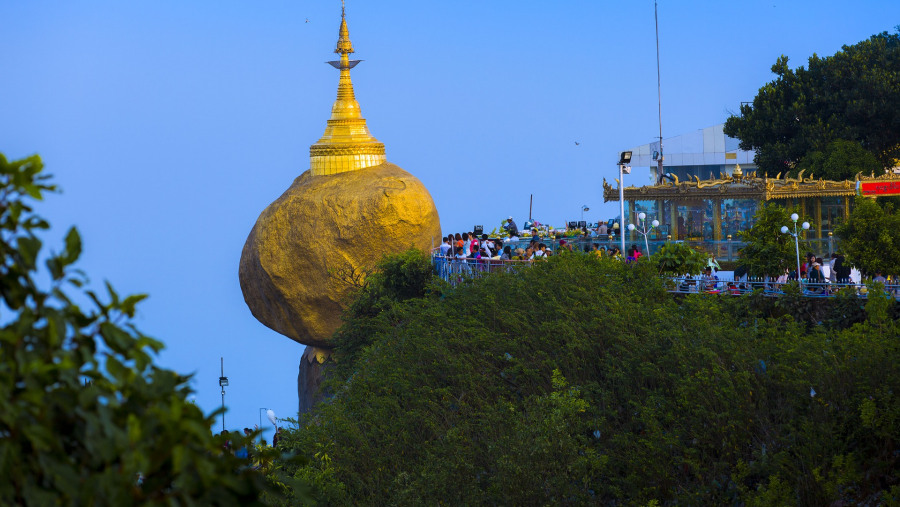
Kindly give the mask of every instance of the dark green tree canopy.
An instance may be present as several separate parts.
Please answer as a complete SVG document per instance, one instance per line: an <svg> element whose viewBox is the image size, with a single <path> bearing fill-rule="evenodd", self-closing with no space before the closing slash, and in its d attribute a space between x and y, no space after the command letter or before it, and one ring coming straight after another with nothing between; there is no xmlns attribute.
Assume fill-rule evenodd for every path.
<svg viewBox="0 0 900 507"><path fill-rule="evenodd" d="M781 505L890 504L900 498L900 398L893 391L900 381L897 304L879 290L862 300L854 291L835 301L804 298L796 285L787 286L784 298L666 294L654 260L629 263L572 252L511 272L498 272L451 287L425 281L427 253L409 252L384 261L360 299L360 307L371 307L376 293L382 312L358 311L348 314L339 348L351 343L357 353L340 355L340 369L328 380L333 396L286 433L278 445L309 457L303 466L284 464L280 468L312 484L315 497L324 505Z"/></svg>
<svg viewBox="0 0 900 507"><path fill-rule="evenodd" d="M795 170L789 172L792 176L804 169L806 176L815 176L829 180L842 181L840 180L854 179L857 172L865 175L880 174L884 168L881 162L870 152L861 146L858 142L840 139L829 142L824 151L813 151L804 156Z"/></svg>
<svg viewBox="0 0 900 507"><path fill-rule="evenodd" d="M814 152L834 153L853 149L849 144L830 146L833 141L842 140L857 144L873 155L880 164L880 169L893 166L900 157L900 32L892 34L884 32L851 46L845 46L833 56L821 58L815 54L809 58L808 68L790 69L786 56L781 56L771 68L777 78L762 87L751 105L742 104L739 116L732 116L726 121L725 134L739 139L742 150L757 150L756 161L760 171L771 174L800 169L799 164ZM845 178L861 171L868 173L871 169L871 160L850 160L853 165L842 174L831 171L828 177L841 176ZM815 165L815 157L804 163Z"/></svg>
<svg viewBox="0 0 900 507"><path fill-rule="evenodd" d="M12 162L0 155L0 373L0 505L255 505L269 488L263 475L225 449L227 437L210 433L214 421L190 401L189 377L154 365L154 357L163 344L139 331L130 321L144 295L120 297L108 282L105 295L84 289L86 276L74 267L83 247L77 229L71 228L59 253L43 253L40 233L51 226L31 209L44 193L52 190L38 155ZM234 434L233 445L249 445L249 440Z"/></svg>

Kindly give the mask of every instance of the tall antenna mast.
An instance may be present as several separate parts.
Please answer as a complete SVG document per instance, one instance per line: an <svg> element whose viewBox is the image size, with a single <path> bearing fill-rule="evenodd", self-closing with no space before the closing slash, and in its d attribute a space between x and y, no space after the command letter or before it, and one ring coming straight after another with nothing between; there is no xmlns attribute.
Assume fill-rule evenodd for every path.
<svg viewBox="0 0 900 507"><path fill-rule="evenodd" d="M657 159L657 182L661 183L663 176L663 159L664 161L663 148L662 126L661 117L661 90L660 67L659 47L658 24L657 1L655 0L654 3L654 13L656 29L656 44L657 62L658 88L659 140L659 155Z"/></svg>

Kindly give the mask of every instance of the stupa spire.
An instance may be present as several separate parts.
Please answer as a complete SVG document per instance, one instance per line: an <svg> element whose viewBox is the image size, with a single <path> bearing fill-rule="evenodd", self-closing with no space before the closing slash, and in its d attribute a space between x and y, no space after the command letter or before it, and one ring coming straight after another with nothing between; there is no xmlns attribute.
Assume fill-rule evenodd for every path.
<svg viewBox="0 0 900 507"><path fill-rule="evenodd" d="M342 1L342 13L335 53L340 54L340 60L327 62L340 71L337 97L332 108L332 113L322 137L310 147L310 170L313 175L327 175L356 170L381 164L386 161L384 145L371 135L356 100L349 71L358 64L361 60L349 60L349 54L354 52L347 27L344 2Z"/></svg>
<svg viewBox="0 0 900 507"><path fill-rule="evenodd" d="M341 22L339 30L339 37L335 51L335 53L346 54L353 53L352 43L349 38L349 31L346 24L345 5L343 0L342 1L342 13Z"/></svg>

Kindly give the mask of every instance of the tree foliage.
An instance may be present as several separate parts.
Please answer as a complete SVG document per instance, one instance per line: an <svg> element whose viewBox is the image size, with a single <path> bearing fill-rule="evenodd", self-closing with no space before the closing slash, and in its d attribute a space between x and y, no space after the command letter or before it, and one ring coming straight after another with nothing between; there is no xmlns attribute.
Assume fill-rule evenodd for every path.
<svg viewBox="0 0 900 507"><path fill-rule="evenodd" d="M797 252L797 247L792 236L781 232L782 226L787 226L793 232L794 224L790 216L793 211L772 203L764 203L758 208L754 218L755 222L751 229L738 232L739 236L747 245L739 251L741 264L747 267L750 273L756 276L779 276L787 270L796 272ZM808 219L801 216L797 222L797 230L803 232L799 225ZM804 248L801 241L800 249Z"/></svg>
<svg viewBox="0 0 900 507"><path fill-rule="evenodd" d="M770 298L696 295L673 297L664 292L654 262L625 263L584 254L559 255L514 273L499 273L394 303L391 325L378 326L341 375L330 380L332 396L284 437L284 446L309 457L307 465L282 467L294 476L311 482L320 501L329 504L507 504L684 504L697 505L846 504L897 501L900 463L900 401L891 388L900 382L897 304L876 290L862 308L841 302L832 309L853 314L832 329L800 319L793 300L779 305Z"/></svg>
<svg viewBox="0 0 900 507"><path fill-rule="evenodd" d="M816 165L819 157L812 155L816 152L845 152L853 144L860 146L876 157L881 168L892 167L900 157L900 32L891 34L884 32L851 46L845 46L833 56L823 58L814 54L809 60L807 68L789 69L787 56L780 56L771 69L777 78L761 87L752 104L741 105L740 116L731 116L725 123L725 133L740 140L741 149L755 149L758 169L771 175L799 168L796 164ZM849 160L851 164L843 176L868 168L871 161ZM839 139L852 144L828 146ZM823 170L822 174L843 175Z"/></svg>
<svg viewBox="0 0 900 507"><path fill-rule="evenodd" d="M823 151L812 151L804 156L794 171L788 172L795 177L802 169L806 176L815 176L829 180L839 181L844 180L853 180L859 172L867 176L873 174L877 175L883 172L884 166L872 153L864 149L857 141L835 140L829 143Z"/></svg>
<svg viewBox="0 0 900 507"><path fill-rule="evenodd" d="M873 276L877 272L887 275L900 275L900 212L895 211L893 204L887 202L882 208L872 199L858 197L854 208L846 222L837 227L836 232L841 241L840 245L849 263L857 267L865 276Z"/></svg>
<svg viewBox="0 0 900 507"><path fill-rule="evenodd" d="M154 365L153 358L163 345L135 328L130 321L144 295L119 296L108 282L104 296L85 289L86 276L74 267L81 253L81 240L76 228L69 229L60 252L43 253L39 233L50 225L33 212L32 203L54 188L43 173L39 156L10 162L0 153L0 289L2 320L0 339L0 505L126 505L146 503L186 504L254 504L266 486L265 479L224 449L225 437L213 437L210 429L214 421L186 398L191 394L187 377ZM49 277L38 268L44 258ZM79 305L87 301L89 310Z"/></svg>
<svg viewBox="0 0 900 507"><path fill-rule="evenodd" d="M672 242L668 242L663 245L650 257L651 261L655 263L659 273L678 276L683 275L693 275L701 273L707 265L707 256L683 243Z"/></svg>
<svg viewBox="0 0 900 507"><path fill-rule="evenodd" d="M442 282L435 277L435 269L431 261L430 254L415 248L397 254L383 257L356 293L344 316L345 323L335 335L337 370L353 362L358 352L370 342L373 335L397 325L403 317L397 306L407 300L421 298L430 292L438 289Z"/></svg>

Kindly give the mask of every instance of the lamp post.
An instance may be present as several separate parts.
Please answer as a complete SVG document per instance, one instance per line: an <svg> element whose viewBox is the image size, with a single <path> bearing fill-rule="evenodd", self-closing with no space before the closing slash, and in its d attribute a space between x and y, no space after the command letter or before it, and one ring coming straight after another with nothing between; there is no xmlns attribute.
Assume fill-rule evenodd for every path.
<svg viewBox="0 0 900 507"><path fill-rule="evenodd" d="M222 405L222 430L225 431L225 405L224 401L225 395L225 387L229 385L228 378L224 374L224 359L220 357L220 361L221 373L219 379L219 385L221 389Z"/></svg>
<svg viewBox="0 0 900 507"><path fill-rule="evenodd" d="M618 164L619 168L619 193L620 215L620 223L624 224L624 174L630 174L632 168L629 166L632 156L632 151L625 151L620 153L620 160ZM625 244L624 231L620 229L620 251L624 256L625 248Z"/></svg>
<svg viewBox="0 0 900 507"><path fill-rule="evenodd" d="M793 222L793 232L786 226L782 226L781 232L785 234L790 234L795 240L795 246L797 265L797 273L798 281L802 289L802 282L800 266L799 249L797 222L799 218L798 214L794 213L790 216ZM808 230L811 225L807 222L803 222L801 226L803 230Z"/></svg>
<svg viewBox="0 0 900 507"><path fill-rule="evenodd" d="M259 435L260 440L260 444L262 444L262 436L263 432L262 425L262 411L267 411L270 409L262 407L264 408L258 408L259 412L259 421L260 437Z"/></svg>
<svg viewBox="0 0 900 507"><path fill-rule="evenodd" d="M645 242L645 249L646 255L650 256L648 241L647 237L650 231L659 226L659 220L653 220L650 225L649 230L645 221L647 215L643 212L639 212L638 216L641 226L636 231L643 235ZM634 231L637 227L633 224L628 224L628 231Z"/></svg>
<svg viewBox="0 0 900 507"><path fill-rule="evenodd" d="M584 212L588 211L591 209L586 205L582 205L581 210L581 219L583 222L584 218Z"/></svg>

